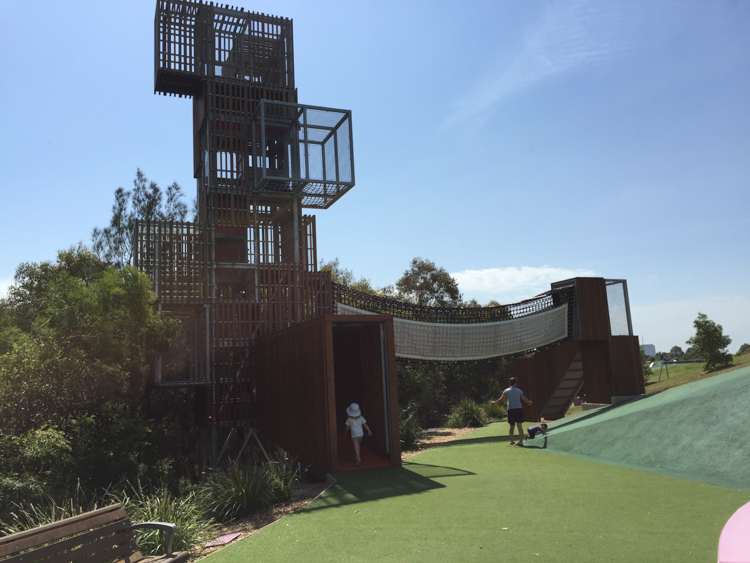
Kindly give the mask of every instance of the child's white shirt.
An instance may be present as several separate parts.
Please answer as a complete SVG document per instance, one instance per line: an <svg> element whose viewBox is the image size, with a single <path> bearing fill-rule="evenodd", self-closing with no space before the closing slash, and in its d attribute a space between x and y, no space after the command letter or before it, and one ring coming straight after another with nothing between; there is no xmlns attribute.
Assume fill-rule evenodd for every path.
<svg viewBox="0 0 750 563"><path fill-rule="evenodd" d="M363 415L355 418L349 416L345 424L350 428L351 435L354 439L354 437L364 436L363 425L367 423Z"/></svg>

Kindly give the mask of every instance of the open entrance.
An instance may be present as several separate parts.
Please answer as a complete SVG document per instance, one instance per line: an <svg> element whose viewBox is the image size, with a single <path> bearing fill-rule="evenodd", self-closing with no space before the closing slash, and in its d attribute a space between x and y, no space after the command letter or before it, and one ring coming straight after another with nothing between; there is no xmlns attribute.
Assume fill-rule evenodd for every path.
<svg viewBox="0 0 750 563"><path fill-rule="evenodd" d="M381 322L362 323L350 322L332 323L333 344L336 429L339 470L355 469L355 455L351 436L344 434L347 417L346 408L353 403L357 403L372 433L371 437L366 434L360 446L362 463L359 468L387 467L392 465L391 458L392 448L389 377L386 350L385 324Z"/></svg>
<svg viewBox="0 0 750 563"><path fill-rule="evenodd" d="M343 436L347 408L353 401L359 404L374 436L363 439L371 464L360 467L401 466L393 318L388 315L326 315L256 339L253 349L258 429L291 454L314 475L323 478L330 472L355 468L352 440Z"/></svg>

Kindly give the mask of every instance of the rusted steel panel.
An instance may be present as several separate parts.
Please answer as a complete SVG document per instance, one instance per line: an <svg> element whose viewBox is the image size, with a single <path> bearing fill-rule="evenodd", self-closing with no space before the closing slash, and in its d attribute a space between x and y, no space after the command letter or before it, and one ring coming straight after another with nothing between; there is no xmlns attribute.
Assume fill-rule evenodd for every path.
<svg viewBox="0 0 750 563"><path fill-rule="evenodd" d="M592 341L581 343L581 355L584 377L584 389L587 403L601 403L610 404L613 390L611 360L608 341Z"/></svg>
<svg viewBox="0 0 750 563"><path fill-rule="evenodd" d="M386 347L386 359L390 407L389 408L391 429L390 427L391 443L391 462L394 467L401 467L400 425L399 416L397 384L397 370L395 348L394 325L392 316L386 316L383 321L385 329Z"/></svg>
<svg viewBox="0 0 750 563"><path fill-rule="evenodd" d="M515 364L515 372L519 382L518 386L524 391L524 396L531 397L532 403L536 397L542 393L543 385L537 380L536 363L533 357L516 359ZM524 411L524 415L527 420L536 420L543 405L541 407L535 404L530 406L523 404ZM501 386L507 389L508 381L501 381Z"/></svg>
<svg viewBox="0 0 750 563"><path fill-rule="evenodd" d="M613 368L613 395L622 396L645 394L645 386L640 355L640 348L637 336L612 336L611 341L611 349Z"/></svg>
<svg viewBox="0 0 750 563"><path fill-rule="evenodd" d="M607 298L605 280L601 278L576 278L576 284L581 327L582 340L605 340L609 338L610 332L609 308Z"/></svg>
<svg viewBox="0 0 750 563"><path fill-rule="evenodd" d="M257 376L258 420L259 429L286 450L297 456L300 462L319 478L324 478L326 473L335 469L337 452L329 417L334 368L332 358L331 334L323 317L258 339L255 346L255 364Z"/></svg>

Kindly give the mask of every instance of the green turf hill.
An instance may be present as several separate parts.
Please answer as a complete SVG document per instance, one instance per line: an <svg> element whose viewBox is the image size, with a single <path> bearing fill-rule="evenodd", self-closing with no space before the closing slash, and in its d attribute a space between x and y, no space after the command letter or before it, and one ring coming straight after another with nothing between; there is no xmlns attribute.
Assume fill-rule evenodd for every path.
<svg viewBox="0 0 750 563"><path fill-rule="evenodd" d="M547 452L566 455L734 488L750 490L750 448L747 438L750 433L750 367L691 383L626 403L591 412L586 412L551 423Z"/></svg>

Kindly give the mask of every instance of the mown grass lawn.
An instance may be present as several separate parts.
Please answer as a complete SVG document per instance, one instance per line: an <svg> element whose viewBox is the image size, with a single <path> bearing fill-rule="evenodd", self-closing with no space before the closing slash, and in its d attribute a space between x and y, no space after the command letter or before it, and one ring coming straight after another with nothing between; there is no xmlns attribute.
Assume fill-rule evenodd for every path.
<svg viewBox="0 0 750 563"><path fill-rule="evenodd" d="M742 355L733 357L733 365L725 369L709 372L705 372L702 363L698 364L678 364L669 366L669 378L667 378L666 367L662 370L661 381L657 381L659 378L659 369L654 369L654 374L646 384L646 394L652 394L667 389L725 373L750 366L750 353L746 353Z"/></svg>

